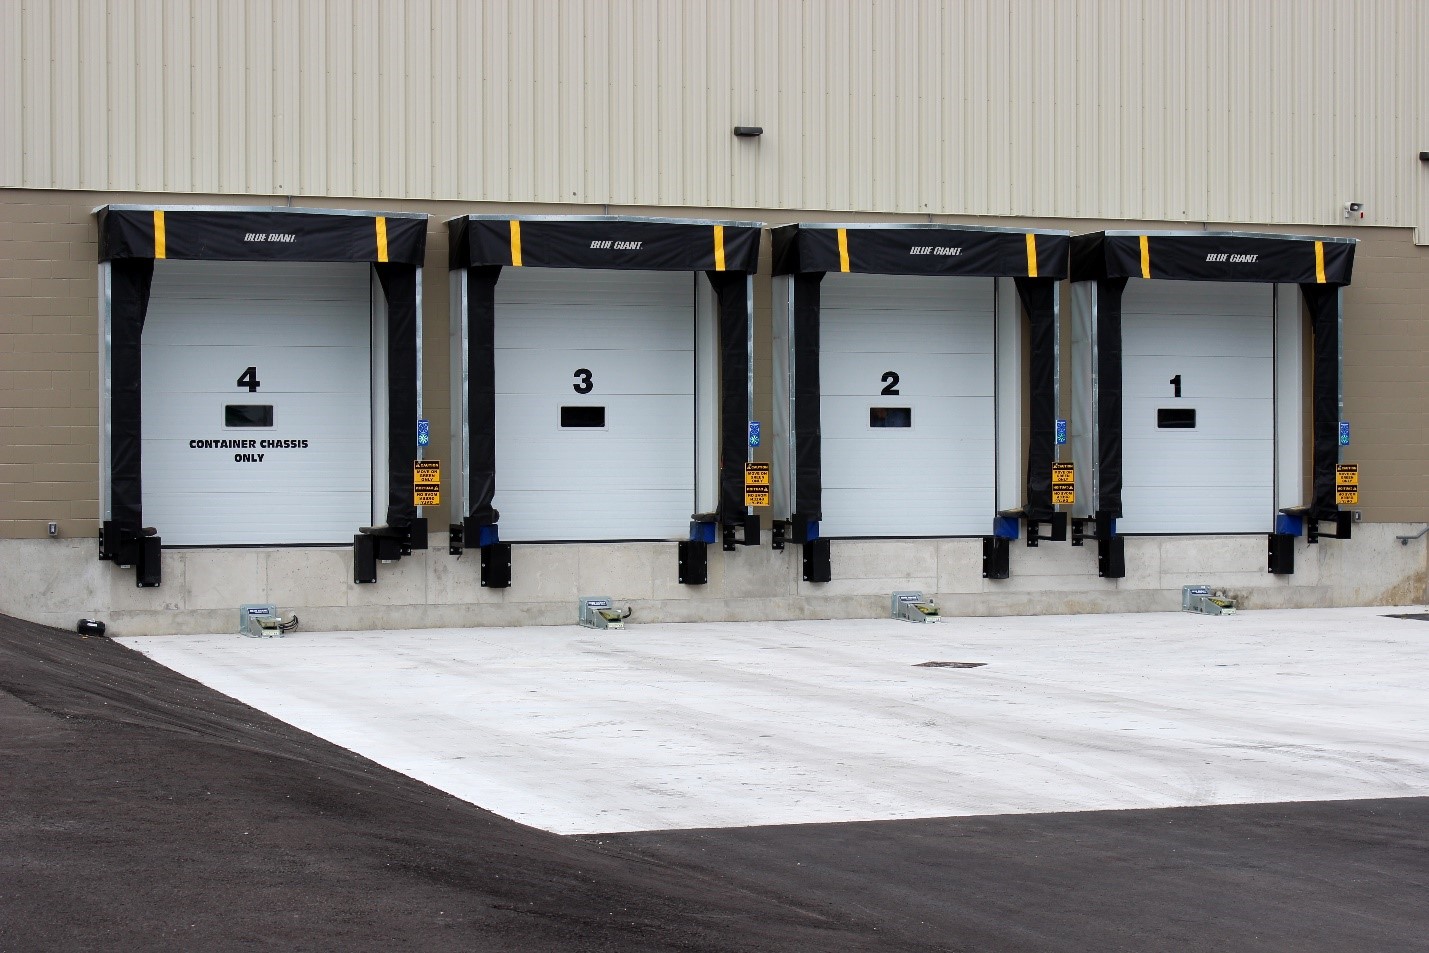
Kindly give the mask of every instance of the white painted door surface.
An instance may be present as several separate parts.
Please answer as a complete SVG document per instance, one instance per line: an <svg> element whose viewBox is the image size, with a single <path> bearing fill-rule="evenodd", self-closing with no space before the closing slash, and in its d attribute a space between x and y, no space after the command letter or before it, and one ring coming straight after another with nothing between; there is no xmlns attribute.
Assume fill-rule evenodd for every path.
<svg viewBox="0 0 1429 953"><path fill-rule="evenodd" d="M829 273L822 282L820 358L823 503L822 535L887 537L983 534L989 530L995 509L994 284L992 279L841 274ZM883 423L909 426L874 426L876 416Z"/></svg>
<svg viewBox="0 0 1429 953"><path fill-rule="evenodd" d="M694 505L695 468L694 343L694 274L683 273L506 268L496 286L495 319L496 506L503 540L685 539Z"/></svg>
<svg viewBox="0 0 1429 953"><path fill-rule="evenodd" d="M1119 533L1231 533L1271 531L1274 513L1274 405L1273 286L1267 284L1130 279L1123 300L1123 518L1118 521Z"/></svg>
<svg viewBox="0 0 1429 953"><path fill-rule="evenodd" d="M357 263L262 263L159 261L156 265L148 315L142 336L143 512L146 524L157 527L166 545L249 545L347 542L372 516L372 477L369 265Z"/></svg>

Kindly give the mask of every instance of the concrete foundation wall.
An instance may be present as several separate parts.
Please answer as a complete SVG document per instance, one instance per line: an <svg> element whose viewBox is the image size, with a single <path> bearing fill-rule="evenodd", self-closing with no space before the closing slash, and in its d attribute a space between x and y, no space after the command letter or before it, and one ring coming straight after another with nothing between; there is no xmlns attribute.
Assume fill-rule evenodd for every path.
<svg viewBox="0 0 1429 953"><path fill-rule="evenodd" d="M832 541L833 580L822 585L802 582L800 547L774 552L767 544L726 553L711 546L709 584L680 586L675 543L517 545L513 547L513 586L504 590L481 589L479 555L472 551L458 560L438 547L380 567L376 585L354 585L351 548L171 549L164 552L162 588L138 589L132 572L97 560L92 539L0 540L0 565L26 569L9 573L0 595L0 612L70 629L79 618L100 617L116 635L235 632L239 604L273 602L285 613L298 612L305 627L328 630L574 623L579 595L608 596L635 609L630 623L880 617L886 615L891 590L922 589L950 616L1162 611L1179 609L1183 584L1204 583L1223 590L1245 609L1415 604L1426 600L1426 536L1402 544L1396 537L1418 534L1423 524L1357 525L1352 541L1297 542L1295 575L1267 575L1265 536L1127 537L1125 579L1098 579L1095 544L1044 543L1033 550L1014 543L1011 579L993 582L982 578L980 539Z"/></svg>

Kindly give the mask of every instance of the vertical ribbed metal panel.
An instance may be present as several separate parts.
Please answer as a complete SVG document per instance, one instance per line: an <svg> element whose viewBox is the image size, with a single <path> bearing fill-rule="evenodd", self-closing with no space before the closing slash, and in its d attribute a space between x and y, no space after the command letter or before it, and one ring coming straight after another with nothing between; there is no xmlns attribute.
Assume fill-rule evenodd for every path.
<svg viewBox="0 0 1429 953"><path fill-rule="evenodd" d="M1296 4L1213 0L1190 4L1149 4L1136 0L722 0L304 0L14 0L0 5L0 72L11 95L0 97L0 119L21 134L0 141L0 186L510 201L630 206L789 208L961 215L1073 217L1203 222L1339 224L1345 201L1366 201L1372 224L1420 225L1429 215L1419 151L1429 145L1428 5L1419 0L1309 0ZM761 139L734 139L733 125L764 125Z"/></svg>
<svg viewBox="0 0 1429 953"><path fill-rule="evenodd" d="M27 124L30 110L26 108L31 95L27 87L29 60L24 53L24 8L16 3L0 3L0 88L10 91L8 95L0 96L0 129L11 130L11 134L0 136L0 184L19 184L26 179L25 160L25 145L29 131ZM19 130L22 135L15 135L14 130Z"/></svg>
<svg viewBox="0 0 1429 953"><path fill-rule="evenodd" d="M315 176L326 183L319 195L349 196L357 194L357 158L354 147L354 113L358 84L353 73L356 30L354 0L326 0L325 28L327 37L324 49L327 71L325 95L326 156Z"/></svg>
<svg viewBox="0 0 1429 953"><path fill-rule="evenodd" d="M163 149L161 172L164 188L182 192L193 190L193 130L192 66L193 44L190 0L167 0L160 8L162 19L162 33L159 41L162 72L160 79L162 100L160 107L164 132L159 140Z"/></svg>
<svg viewBox="0 0 1429 953"><path fill-rule="evenodd" d="M236 3L225 3L218 6L219 29L218 52L219 112L222 117L216 129L206 130L207 135L215 135L218 141L219 169L218 192L241 193L247 191L247 88L245 76L246 20L244 5Z"/></svg>
<svg viewBox="0 0 1429 953"><path fill-rule="evenodd" d="M350 128L349 154L352 167L351 194L365 196L382 194L380 190L381 174L380 109L387 101L380 96L383 47L380 37L381 27L379 17L382 0L353 0L349 20L334 20L330 27L339 33L350 29L352 87L346 120Z"/></svg>
<svg viewBox="0 0 1429 953"><path fill-rule="evenodd" d="M272 6L271 33L273 50L272 83L269 91L273 131L270 191L277 194L290 194L298 192L301 179L302 115L302 59L300 14L302 5L279 0ZM264 157L254 156L255 163Z"/></svg>
<svg viewBox="0 0 1429 953"><path fill-rule="evenodd" d="M53 42L50 67L51 79L51 135L53 174L61 181L78 181L80 174L80 131L81 127L79 49L76 43ZM78 36L80 22L78 0L55 0L50 8L53 39Z"/></svg>
<svg viewBox="0 0 1429 953"><path fill-rule="evenodd" d="M25 112L20 129L23 140L23 159L22 170L24 181L49 182L56 179L52 158L52 79L50 53L52 46L50 12L48 6L29 4L23 11L21 26L23 58L22 92L25 98Z"/></svg>
<svg viewBox="0 0 1429 953"><path fill-rule="evenodd" d="M217 7L210 3L196 2L192 8L192 127L189 141L192 180L197 188L221 181L220 137L211 132L219 127L224 118L220 93L223 83L219 58L221 23Z"/></svg>

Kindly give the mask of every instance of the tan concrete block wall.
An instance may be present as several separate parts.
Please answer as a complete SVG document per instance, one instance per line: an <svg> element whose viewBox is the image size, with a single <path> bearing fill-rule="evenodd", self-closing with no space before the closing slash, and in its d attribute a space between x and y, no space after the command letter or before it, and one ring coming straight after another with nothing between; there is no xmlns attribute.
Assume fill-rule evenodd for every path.
<svg viewBox="0 0 1429 953"><path fill-rule="evenodd" d="M94 199L81 193L0 192L0 538L43 537L49 520L58 521L64 535L86 536L94 534L98 509L98 302L95 230L88 214Z"/></svg>

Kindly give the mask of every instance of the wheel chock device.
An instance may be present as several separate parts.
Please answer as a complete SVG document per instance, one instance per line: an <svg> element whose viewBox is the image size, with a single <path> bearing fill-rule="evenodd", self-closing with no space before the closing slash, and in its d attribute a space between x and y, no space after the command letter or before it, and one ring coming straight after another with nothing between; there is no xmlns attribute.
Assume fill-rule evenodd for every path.
<svg viewBox="0 0 1429 953"><path fill-rule="evenodd" d="M1223 593L1213 593L1209 587L1204 585L1189 585L1183 587L1183 596L1182 611L1208 615L1223 615L1234 614L1237 610L1235 601L1225 597Z"/></svg>
<svg viewBox="0 0 1429 953"><path fill-rule="evenodd" d="M283 637L298 625L298 618L295 614L286 623L282 620L276 606L272 604L243 604L239 610L239 634L250 638L272 638Z"/></svg>
<svg viewBox="0 0 1429 953"><path fill-rule="evenodd" d="M891 593L891 614L892 618L915 623L929 623L941 621L940 611L932 601L925 598L922 592L912 591Z"/></svg>
<svg viewBox="0 0 1429 953"><path fill-rule="evenodd" d="M629 617L632 611L628 606L623 612L614 606L610 597L583 597L579 600L578 619L580 626L596 629L624 629L624 619Z"/></svg>

